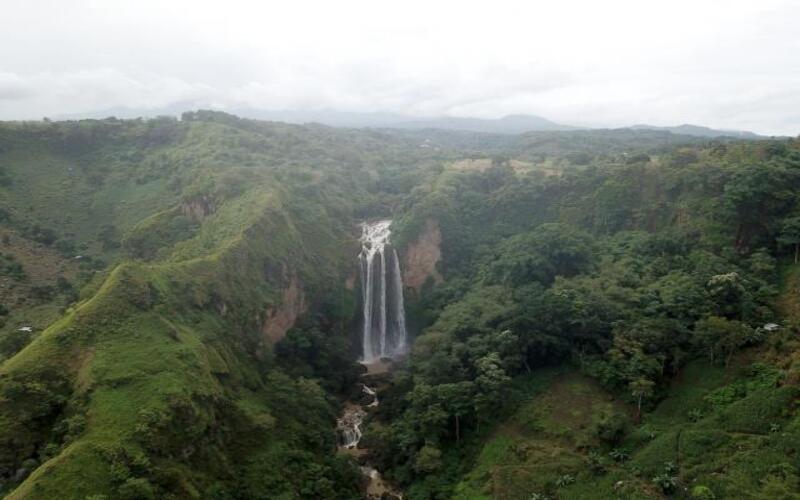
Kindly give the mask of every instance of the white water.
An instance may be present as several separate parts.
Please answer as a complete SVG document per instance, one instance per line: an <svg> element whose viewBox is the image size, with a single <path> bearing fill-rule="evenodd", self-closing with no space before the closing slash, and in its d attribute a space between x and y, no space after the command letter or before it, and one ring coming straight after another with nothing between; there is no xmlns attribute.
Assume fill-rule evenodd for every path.
<svg viewBox="0 0 800 500"><path fill-rule="evenodd" d="M363 298L362 362L371 363L382 358L390 358L405 353L407 348L407 339L404 310L402 277L397 252L390 246L391 220L382 220L375 222L362 224L362 235L360 239L362 247L359 257L361 268L361 279Z"/></svg>
<svg viewBox="0 0 800 500"><path fill-rule="evenodd" d="M363 392L374 397L373 401L369 404L368 403L367 407L377 407L379 403L376 391L369 387L365 385L363 385Z"/></svg>
<svg viewBox="0 0 800 500"><path fill-rule="evenodd" d="M361 470L362 474L369 478L369 482L366 493L366 499L379 499L383 498L385 493L391 493L394 497L402 499L403 498L402 494L396 492L386 483L384 481L379 471L369 466L361 466Z"/></svg>
<svg viewBox="0 0 800 500"><path fill-rule="evenodd" d="M401 347L401 352L404 352L406 348L406 332L402 277L398 257L396 251L392 249L395 264L394 269L394 274L396 278L394 281L395 285L395 316L397 323L397 345Z"/></svg>
<svg viewBox="0 0 800 500"><path fill-rule="evenodd" d="M343 414L337 421L337 429L340 439L340 447L344 449L356 449L362 435L361 426L367 414L360 406L351 406L346 408ZM362 391L367 394L373 396L373 401L367 407L378 407L378 399L375 390L362 383Z"/></svg>
<svg viewBox="0 0 800 500"><path fill-rule="evenodd" d="M343 415L337 421L337 428L340 438L340 447L346 449L355 449L357 446L362 436L361 426L366 415L365 411L359 407L347 408Z"/></svg>
<svg viewBox="0 0 800 500"><path fill-rule="evenodd" d="M349 401L342 416L337 421L337 430L339 434L340 449L357 455L368 451L363 449L357 449L362 435L361 426L367 414L363 407ZM360 468L362 473L368 480L364 498L371 500L383 499L388 493L390 498L398 498L402 500L403 495L384 480L378 470L373 467L368 463L362 463ZM373 397L372 403L366 404L366 408L377 407L379 403L376 390L364 384L360 384L364 393Z"/></svg>

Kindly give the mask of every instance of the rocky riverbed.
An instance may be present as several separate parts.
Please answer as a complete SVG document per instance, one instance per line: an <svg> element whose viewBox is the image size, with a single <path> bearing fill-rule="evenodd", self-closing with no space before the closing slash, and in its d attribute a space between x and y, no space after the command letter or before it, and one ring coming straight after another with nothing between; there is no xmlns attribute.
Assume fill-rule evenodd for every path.
<svg viewBox="0 0 800 500"><path fill-rule="evenodd" d="M366 486L364 490L364 498L370 500L399 500L403 498L401 493L383 479L379 471L369 463L369 450L359 446L364 430L364 425L371 411L379 406L378 385L367 385L374 375L387 373L388 363L379 361L373 364L381 366L366 366L367 370L363 382L359 382L361 389L356 396L345 402L343 412L337 420L337 431L339 438L339 452L349 454L355 457L365 478Z"/></svg>

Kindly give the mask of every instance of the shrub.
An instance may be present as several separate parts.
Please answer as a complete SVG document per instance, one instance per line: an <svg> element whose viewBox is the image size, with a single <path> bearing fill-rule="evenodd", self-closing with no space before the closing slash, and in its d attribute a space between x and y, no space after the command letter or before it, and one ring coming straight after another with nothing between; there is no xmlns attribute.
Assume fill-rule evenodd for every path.
<svg viewBox="0 0 800 500"><path fill-rule="evenodd" d="M625 414L617 412L611 413L604 413L595 424L594 433L597 438L608 444L613 445L618 444L625 434L627 427L628 420Z"/></svg>
<svg viewBox="0 0 800 500"><path fill-rule="evenodd" d="M27 279L27 276L21 264L15 261L13 255L0 255L0 274L8 276L17 281L23 281Z"/></svg>
<svg viewBox="0 0 800 500"><path fill-rule="evenodd" d="M659 488L665 493L669 493L673 491L677 486L677 477L669 475L668 473L663 473L656 476L652 479L653 484Z"/></svg>
<svg viewBox="0 0 800 500"><path fill-rule="evenodd" d="M588 454L586 461L587 466L592 473L596 475L600 475L606 473L606 466L605 461L599 453L593 451Z"/></svg>
<svg viewBox="0 0 800 500"><path fill-rule="evenodd" d="M104 251L112 250L120 247L120 235L117 227L112 224L103 225L97 235L97 239L101 244Z"/></svg>
<svg viewBox="0 0 800 500"><path fill-rule="evenodd" d="M1 335L0 336L0 355L7 358L12 356L18 352L30 342L31 338L30 333L13 330Z"/></svg>
<svg viewBox="0 0 800 500"><path fill-rule="evenodd" d="M799 391L794 387L785 386L777 389L762 389L754 392L746 397L731 404L722 411L717 420L722 429L733 432L766 433L770 431L772 425L777 424L787 410L791 408L792 402Z"/></svg>
<svg viewBox="0 0 800 500"><path fill-rule="evenodd" d="M709 488L702 485L698 485L693 487L690 493L691 498L701 500L715 500L716 496L713 491Z"/></svg>
<svg viewBox="0 0 800 500"><path fill-rule="evenodd" d="M44 302L51 300L55 294L55 290L53 286L49 285L35 285L30 288L30 295L33 299L38 300Z"/></svg>
<svg viewBox="0 0 800 500"><path fill-rule="evenodd" d="M691 410L690 410L688 414L689 419L693 422L696 422L702 419L704 415L703 414L702 410L696 408Z"/></svg>
<svg viewBox="0 0 800 500"><path fill-rule="evenodd" d="M431 472L439 469L442 465L441 455L442 455L441 451L437 448L431 445L424 445L417 454L414 465L415 470L422 472Z"/></svg>
<svg viewBox="0 0 800 500"><path fill-rule="evenodd" d="M628 459L629 455L626 450L618 449L614 448L609 454L614 461L618 462L622 462Z"/></svg>
<svg viewBox="0 0 800 500"><path fill-rule="evenodd" d="M575 477L569 474L565 474L557 478L556 482L556 486L558 487L562 487L570 485L574 483L576 479Z"/></svg>
<svg viewBox="0 0 800 500"><path fill-rule="evenodd" d="M130 478L118 488L118 492L120 500L155 500L156 496L155 490L151 483L146 478Z"/></svg>

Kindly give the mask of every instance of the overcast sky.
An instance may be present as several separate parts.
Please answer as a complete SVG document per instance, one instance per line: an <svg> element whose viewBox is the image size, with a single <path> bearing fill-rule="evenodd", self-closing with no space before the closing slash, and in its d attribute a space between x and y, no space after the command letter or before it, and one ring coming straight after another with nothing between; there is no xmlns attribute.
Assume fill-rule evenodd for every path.
<svg viewBox="0 0 800 500"><path fill-rule="evenodd" d="M425 0L313 1L91 0L2 0L0 20L0 119L28 119L117 108L154 109L185 100L226 110L244 106L263 109L333 109L347 111L388 111L421 116L450 115L492 118L514 113L537 114L562 123L590 126L615 126L643 123L662 125L692 123L764 133L797 135L800 131L800 0L661 0L445 1Z"/></svg>

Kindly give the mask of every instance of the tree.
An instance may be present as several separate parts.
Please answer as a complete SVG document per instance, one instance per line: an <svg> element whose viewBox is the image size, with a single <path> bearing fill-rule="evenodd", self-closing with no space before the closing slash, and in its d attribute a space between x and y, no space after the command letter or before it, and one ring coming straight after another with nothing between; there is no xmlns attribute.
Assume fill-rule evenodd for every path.
<svg viewBox="0 0 800 500"><path fill-rule="evenodd" d="M157 496L155 489L151 483L146 478L129 478L125 483L120 486L118 490L119 498L126 500L144 500L155 499Z"/></svg>
<svg viewBox="0 0 800 500"><path fill-rule="evenodd" d="M503 369L500 357L497 353L490 353L477 361L478 375L475 382L477 389L477 393L474 402L479 423L481 419L488 419L489 415L497 411L497 407L502 403L507 387L510 382L510 378Z"/></svg>
<svg viewBox="0 0 800 500"><path fill-rule="evenodd" d="M490 282L510 284L517 286L535 281L548 285L558 276L572 276L586 271L592 267L594 248L592 237L587 233L566 224L554 223L546 223L529 232L517 234L499 243L491 253L486 255L490 260L484 264L483 276Z"/></svg>
<svg viewBox="0 0 800 500"><path fill-rule="evenodd" d="M613 344L595 370L597 370L594 374L605 384L622 390L633 381L639 379L651 380L661 376L664 356L659 354L649 354L644 351L642 341L624 331L617 330L613 338Z"/></svg>
<svg viewBox="0 0 800 500"><path fill-rule="evenodd" d="M716 301L718 308L718 312L727 317L741 318L745 304L750 300L742 278L736 271L724 274L716 275L711 277L706 286L708 293Z"/></svg>
<svg viewBox="0 0 800 500"><path fill-rule="evenodd" d="M695 344L708 352L711 363L713 363L717 352L724 357L726 367L729 365L734 353L753 339L753 329L739 321L716 316L711 316L697 322L695 329Z"/></svg>
<svg viewBox="0 0 800 500"><path fill-rule="evenodd" d="M454 430L456 438L456 442L460 442L461 430L461 419L469 414L472 409L472 396L474 392L474 383L467 381L454 384L445 384L438 386L439 396L444 406L447 413L453 417L454 421Z"/></svg>
<svg viewBox="0 0 800 500"><path fill-rule="evenodd" d="M652 396L655 384L653 381L642 378L638 378L629 383L629 388L633 396L637 398L637 414L636 418L637 424L641 419L641 408L643 399Z"/></svg>
<svg viewBox="0 0 800 500"><path fill-rule="evenodd" d="M425 383L421 383L416 385L407 397L410 407L407 416L414 429L414 433L427 441L438 442L446 431L450 415L446 410L441 398L442 394L439 389L442 386L433 386Z"/></svg>
<svg viewBox="0 0 800 500"><path fill-rule="evenodd" d="M695 278L686 272L678 271L672 271L651 284L646 289L647 293L646 297L651 298L650 303L646 305L647 311L684 321L688 325L707 312L707 303L705 291Z"/></svg>
<svg viewBox="0 0 800 500"><path fill-rule="evenodd" d="M779 235L777 238L779 245L794 246L794 263L797 263L800 256L800 216L796 216L788 218L783 221Z"/></svg>
<svg viewBox="0 0 800 500"><path fill-rule="evenodd" d="M774 163L748 165L737 170L726 184L722 198L729 219L737 224L735 243L737 249L746 248L754 238L770 232L773 218L783 213L795 203L795 196L794 192L800 180L800 172L793 168L787 168L778 162Z"/></svg>
<svg viewBox="0 0 800 500"><path fill-rule="evenodd" d="M776 269L776 260L769 252L766 248L760 248L752 253L748 259L748 267L753 274L764 280L773 280Z"/></svg>
<svg viewBox="0 0 800 500"><path fill-rule="evenodd" d="M417 471L423 473L430 473L440 468L442 464L441 456L442 454L438 448L430 444L427 444L419 450L415 459L414 468Z"/></svg>
<svg viewBox="0 0 800 500"><path fill-rule="evenodd" d="M676 361L680 359L682 347L687 338L688 331L680 321L674 319L657 317L640 319L635 321L620 321L614 326L615 345L622 348L624 341L633 346L638 346L642 356L648 357L650 362L659 361L659 376L664 376L670 363L675 370L680 366ZM632 380L636 378L652 378L654 373L638 370L633 372L628 372L628 379ZM631 361L639 361L634 356ZM644 369L650 365L641 365Z"/></svg>

